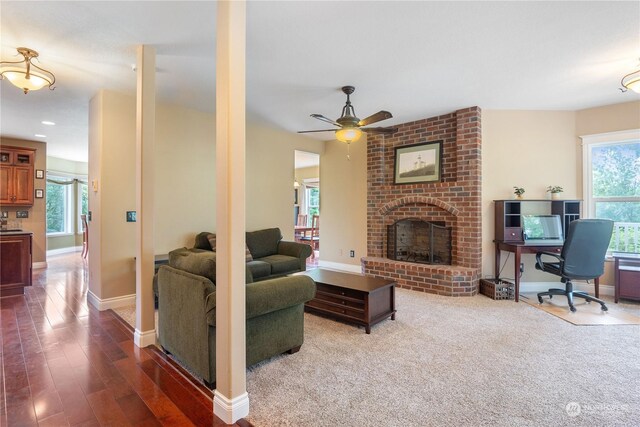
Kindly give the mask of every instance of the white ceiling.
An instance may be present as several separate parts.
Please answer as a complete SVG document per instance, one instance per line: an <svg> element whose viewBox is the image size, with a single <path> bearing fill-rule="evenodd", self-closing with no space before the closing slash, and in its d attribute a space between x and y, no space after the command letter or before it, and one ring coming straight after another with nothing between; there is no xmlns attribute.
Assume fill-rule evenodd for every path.
<svg viewBox="0 0 640 427"><path fill-rule="evenodd" d="M315 112L336 119L345 101L339 87L349 84L357 88L351 100L360 119L384 108L395 116L379 125L390 125L427 117L474 105L487 109L543 109L572 110L636 100L640 95L618 91L620 77L638 67L640 54L640 2L404 2L386 1L326 2L250 1L247 6L247 107L249 116L290 131L328 128L308 115ZM85 162L87 158L88 104L99 88L135 93L135 45L146 44L156 47L158 100L212 112L215 104L215 2L135 2L26 2L1 0L0 11L2 60L12 60L19 45L40 51L40 64L57 75L56 89L23 94L6 81L0 83L0 134L33 140L36 133L47 134L48 155ZM41 120L55 121L57 126L42 126ZM314 134L315 138L330 139L331 134Z"/></svg>

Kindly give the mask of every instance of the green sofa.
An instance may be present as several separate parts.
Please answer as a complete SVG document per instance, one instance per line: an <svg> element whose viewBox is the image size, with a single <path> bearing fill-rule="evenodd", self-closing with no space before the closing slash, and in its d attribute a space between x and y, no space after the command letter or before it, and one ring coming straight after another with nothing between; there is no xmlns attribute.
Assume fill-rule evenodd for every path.
<svg viewBox="0 0 640 427"><path fill-rule="evenodd" d="M281 232L279 228L270 228L246 233L246 244L253 259L247 262L248 270L247 274L251 273L251 281L258 281L285 276L297 272L306 270L306 259L312 254L310 245L288 241L283 241ZM195 237L194 251L199 250L211 251L216 249L211 247L209 237L213 233L201 232Z"/></svg>
<svg viewBox="0 0 640 427"><path fill-rule="evenodd" d="M159 297L158 316L159 344L209 385L215 382L216 364L215 356L216 344L216 290L215 281L216 261L215 252L202 250L188 250L184 248L170 252L168 265L159 267L157 282ZM246 304L246 361L247 367L277 354L298 351L303 342L304 304L315 296L315 281L303 275L276 278L253 282L247 265Z"/></svg>

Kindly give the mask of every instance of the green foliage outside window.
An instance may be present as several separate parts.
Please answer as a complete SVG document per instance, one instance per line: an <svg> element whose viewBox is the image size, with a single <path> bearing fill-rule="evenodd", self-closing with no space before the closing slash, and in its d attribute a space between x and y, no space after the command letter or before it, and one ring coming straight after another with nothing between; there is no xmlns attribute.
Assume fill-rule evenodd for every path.
<svg viewBox="0 0 640 427"><path fill-rule="evenodd" d="M622 144L598 146L592 149L592 168L593 198L600 199L595 201L595 217L613 220L617 223L640 223L640 201L630 200L640 198L640 142ZM640 252L640 239L638 227L621 227L615 226L610 249L628 252ZM620 200L624 197L628 200Z"/></svg>
<svg viewBox="0 0 640 427"><path fill-rule="evenodd" d="M80 189L81 205L81 214L85 214L84 215L88 214L88 185L86 184L79 184Z"/></svg>
<svg viewBox="0 0 640 427"><path fill-rule="evenodd" d="M51 183L47 183L46 188L47 195L46 198L46 213L47 233L52 233L65 232L66 214L66 191L65 186Z"/></svg>
<svg viewBox="0 0 640 427"><path fill-rule="evenodd" d="M310 225L313 215L319 215L319 199L320 195L319 188L309 188L307 190L308 204L307 202L308 208L308 220Z"/></svg>

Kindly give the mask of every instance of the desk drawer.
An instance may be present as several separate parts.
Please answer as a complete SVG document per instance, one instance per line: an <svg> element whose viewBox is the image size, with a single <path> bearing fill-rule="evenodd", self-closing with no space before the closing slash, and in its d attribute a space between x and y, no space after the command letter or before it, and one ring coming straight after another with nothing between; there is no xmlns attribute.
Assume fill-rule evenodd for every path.
<svg viewBox="0 0 640 427"><path fill-rule="evenodd" d="M505 227L504 230L504 241L510 241L508 242L517 241L522 241L522 229L519 227Z"/></svg>

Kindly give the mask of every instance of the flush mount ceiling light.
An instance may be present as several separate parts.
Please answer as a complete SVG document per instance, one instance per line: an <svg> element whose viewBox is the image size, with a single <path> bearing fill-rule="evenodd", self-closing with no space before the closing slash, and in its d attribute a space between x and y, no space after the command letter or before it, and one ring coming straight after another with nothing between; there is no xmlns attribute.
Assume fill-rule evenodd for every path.
<svg viewBox="0 0 640 427"><path fill-rule="evenodd" d="M0 78L4 79L5 77L15 86L21 89L26 94L31 90L38 90L48 85L49 89L54 90L53 85L55 82L55 78L54 74L32 63L32 60L39 56L38 52L25 47L18 47L17 52L25 58L20 61L4 61L0 62Z"/></svg>
<svg viewBox="0 0 640 427"><path fill-rule="evenodd" d="M624 87L620 89L622 92L626 92L629 89L637 93L640 93L640 69L635 71L624 76L621 80L621 85Z"/></svg>

